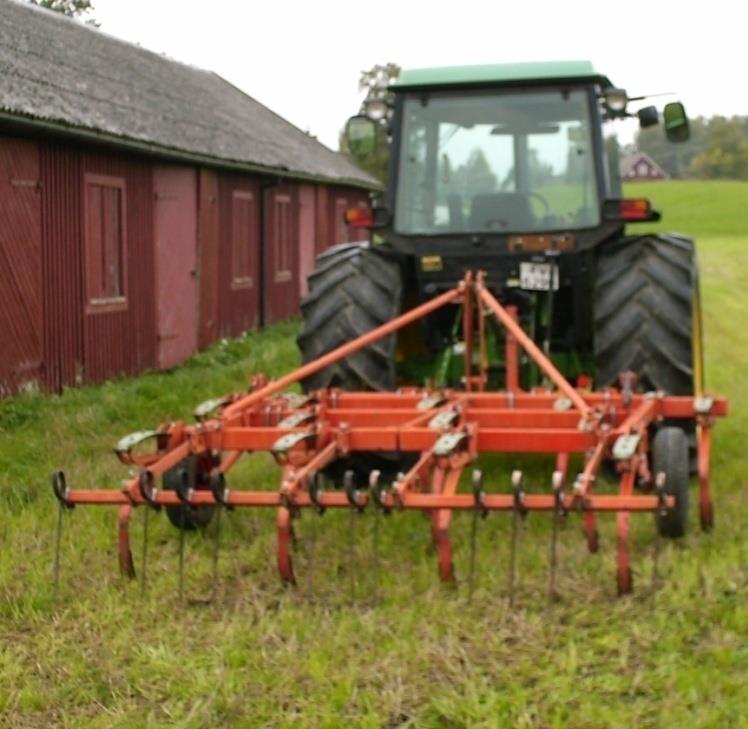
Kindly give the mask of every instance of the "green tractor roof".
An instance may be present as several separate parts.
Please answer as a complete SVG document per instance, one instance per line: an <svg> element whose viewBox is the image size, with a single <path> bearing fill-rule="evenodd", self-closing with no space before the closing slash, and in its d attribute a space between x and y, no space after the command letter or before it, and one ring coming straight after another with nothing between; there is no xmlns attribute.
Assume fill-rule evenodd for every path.
<svg viewBox="0 0 748 729"><path fill-rule="evenodd" d="M520 82L534 82L568 80L594 80L606 87L612 85L608 78L597 72L590 61L562 61L560 62L534 62L411 69L404 69L391 88L398 89L425 87L438 87L462 85L509 84Z"/></svg>

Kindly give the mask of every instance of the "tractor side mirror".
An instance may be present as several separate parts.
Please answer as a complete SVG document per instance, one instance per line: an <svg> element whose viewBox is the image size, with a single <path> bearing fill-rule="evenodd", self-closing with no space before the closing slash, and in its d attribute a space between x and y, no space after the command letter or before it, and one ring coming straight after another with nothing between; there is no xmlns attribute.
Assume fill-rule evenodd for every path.
<svg viewBox="0 0 748 729"><path fill-rule="evenodd" d="M656 106L648 106L640 109L636 112L639 120L640 128L646 128L657 125L659 122L659 115Z"/></svg>
<svg viewBox="0 0 748 729"><path fill-rule="evenodd" d="M686 142L690 137L690 129L688 119L683 104L679 102L672 102L665 105L663 113L666 137L671 142Z"/></svg>
<svg viewBox="0 0 748 729"><path fill-rule="evenodd" d="M357 115L350 118L346 125L346 135L349 149L356 158L365 157L373 152L377 145L377 124L371 119L362 115Z"/></svg>

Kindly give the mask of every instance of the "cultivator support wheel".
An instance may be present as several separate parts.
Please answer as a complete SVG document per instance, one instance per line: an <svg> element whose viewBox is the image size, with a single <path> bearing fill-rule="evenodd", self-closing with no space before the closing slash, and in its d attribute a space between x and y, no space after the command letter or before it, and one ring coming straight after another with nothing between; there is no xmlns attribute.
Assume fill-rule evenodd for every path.
<svg viewBox="0 0 748 729"><path fill-rule="evenodd" d="M135 573L129 539L129 522L135 509L181 509L182 518L203 509L276 508L277 568L284 583L296 584L293 565L294 519L303 510L349 509L352 515L373 507L378 515L413 509L429 515L441 580L456 581L450 526L454 511L473 512L469 589L472 594L477 526L480 518L493 512L509 512L512 522L508 584L511 603L516 590L518 544L524 519L530 512L547 512L553 520L549 591L555 597L556 545L558 522L581 516L588 550L599 550L597 515L616 514L617 592L623 596L633 590L629 529L632 513L650 512L663 536L679 536L685 526L682 475L685 465L678 460L677 449L661 446L683 442L678 428L696 428L699 448L698 472L701 525L708 530L713 522L709 477L710 435L715 419L727 415L728 401L718 397L669 396L662 392L634 393L631 377L623 373L623 388L592 392L575 389L517 323L516 312L502 305L486 287L483 274L467 274L458 286L274 381L256 376L250 389L200 405L196 424L174 422L124 438L116 448L119 459L139 470L121 490L69 488L63 476L53 479L53 490L63 510L78 504L119 505L119 555L122 572L132 578ZM345 391L328 387L301 395L285 390L346 357L443 307L461 305L465 343L465 390L404 387L391 392ZM539 490L518 471L502 477L508 489L493 492L497 480L475 471L470 493L459 492L461 475L481 453L555 454L555 466ZM342 489L323 489L320 474L337 461L348 463L358 454L379 453L410 454L412 466L388 483L374 470L363 479L360 472L346 471ZM279 489L275 492L227 486L227 474L243 455L262 451L271 453L281 469ZM506 387L501 391L486 391L487 375L484 357L476 367L472 353L485 351L485 319L492 316L505 329L507 356ZM552 387L519 388L519 349L534 361ZM613 463L618 476L618 493L599 494L595 484L602 465ZM201 464L197 477L180 476L169 488L158 489L158 480L189 462ZM570 456L582 456L583 468L566 490ZM154 443L153 450L142 452L143 443Z"/></svg>

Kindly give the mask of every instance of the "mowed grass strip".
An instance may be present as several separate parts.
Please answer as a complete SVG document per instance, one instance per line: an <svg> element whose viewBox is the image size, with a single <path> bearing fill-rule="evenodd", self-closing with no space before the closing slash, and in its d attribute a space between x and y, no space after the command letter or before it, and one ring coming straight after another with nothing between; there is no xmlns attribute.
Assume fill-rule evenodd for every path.
<svg viewBox="0 0 748 729"><path fill-rule="evenodd" d="M663 546L658 562L663 588L651 590L655 538L649 515L634 517L635 596L619 600L614 593L614 519L601 516L602 552L587 555L577 518L571 516L560 537L559 603L547 601L550 517L531 514L520 537L517 608L508 609L509 516L492 515L479 528L477 591L469 605L464 580L452 590L439 585L426 522L417 514L396 514L381 521L380 556L373 552L374 516L349 517L347 513L306 514L300 519L296 591L279 587L274 564L274 513L243 510L224 516L217 605L202 605L211 588L211 533L187 535L186 606L177 603L177 534L162 514L151 518L148 592L116 574L116 509L81 507L65 515L60 594L50 588L57 511L47 482L53 468L64 466L73 485L116 487L127 474L110 450L123 433L177 418L188 419L196 402L245 386L252 371L277 376L297 364L294 322L213 347L177 370L70 391L58 397L23 396L0 405L0 726L17 727L609 727L731 727L746 726L748 653L748 547L744 533L748 502L745 486L746 398L744 367L748 330L742 323L748 302L748 184L672 182L628 187L627 194L647 194L666 212L661 229L692 233L697 239L701 264L709 389L731 397L732 417L717 424L714 448L715 532L702 535L693 511L689 536ZM488 489L507 489L509 469L521 463L533 489L546 489L550 463L531 466L526 459L485 459ZM233 481L238 485L276 489L278 471L266 455L248 458ZM456 515L453 533L458 574L467 575L470 516ZM133 521L133 544L138 568L142 512Z"/></svg>

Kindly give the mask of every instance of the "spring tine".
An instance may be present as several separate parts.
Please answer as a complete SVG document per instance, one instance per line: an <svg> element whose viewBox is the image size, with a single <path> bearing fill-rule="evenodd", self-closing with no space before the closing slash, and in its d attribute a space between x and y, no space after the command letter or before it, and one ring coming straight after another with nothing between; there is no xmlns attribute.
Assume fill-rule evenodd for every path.
<svg viewBox="0 0 748 729"><path fill-rule="evenodd" d="M661 545L661 538L658 519L655 524L655 537L653 559L652 584L651 588L653 593L659 589L659 560ZM665 515L666 511L665 502L665 486L666 476L664 472L658 472L655 478L655 491L659 501L658 512L658 516Z"/></svg>
<svg viewBox="0 0 748 729"><path fill-rule="evenodd" d="M184 600L184 557L185 535L185 515L186 507L182 504L180 508L179 551L178 581L179 601L182 604Z"/></svg>
<svg viewBox="0 0 748 729"><path fill-rule="evenodd" d="M216 518L214 530L214 539L212 561L212 577L210 603L215 606L217 594L218 570L218 566L220 543L221 517L223 510L223 506L219 505L216 508Z"/></svg>
<svg viewBox="0 0 748 729"><path fill-rule="evenodd" d="M556 588L556 576L558 559L557 552L557 546L560 521L564 514L563 497L563 475L561 471L554 471L552 478L552 485L554 497L554 509L552 513L552 530L550 556L549 597L550 601L555 601L559 598Z"/></svg>
<svg viewBox="0 0 748 729"><path fill-rule="evenodd" d="M64 505L60 502L58 510L58 515L56 533L56 544L55 557L53 571L53 586L55 597L56 597L59 591L60 568L61 554L61 541L63 522Z"/></svg>
<svg viewBox="0 0 748 729"><path fill-rule="evenodd" d="M652 591L655 592L659 589L659 558L661 546L661 537L658 529L656 529L653 558L652 585Z"/></svg>
<svg viewBox="0 0 748 729"><path fill-rule="evenodd" d="M349 597L352 604L355 600L355 578L353 566L353 560L355 544L354 534L355 524L355 514L352 508L349 511L348 527L349 541L348 539L349 565L349 573L350 577L349 582Z"/></svg>
<svg viewBox="0 0 748 729"><path fill-rule="evenodd" d="M515 470L512 474L512 481L514 500L514 506L512 512L512 524L510 548L509 592L509 606L514 608L515 600L516 574L516 555L519 525L518 523L519 517L523 515L524 498L524 494L522 490L522 471Z"/></svg>
<svg viewBox="0 0 748 729"><path fill-rule="evenodd" d="M210 477L210 489L217 503L212 562L212 579L210 603L215 605L217 594L218 572L218 566L220 543L221 519L223 510L228 511L233 509L228 500L229 496L224 473L219 470Z"/></svg>
<svg viewBox="0 0 748 729"><path fill-rule="evenodd" d="M349 598L352 604L355 600L355 576L353 567L353 563L355 544L354 532L355 526L355 505L356 501L355 474L353 470L347 470L344 475L344 483L345 489L351 503L349 510L348 525L348 559L349 581Z"/></svg>
<svg viewBox="0 0 748 729"><path fill-rule="evenodd" d="M307 558L307 586L306 584L307 599L311 601L313 596L315 555L317 535L317 529L316 520L312 517L309 521L309 534Z"/></svg>
<svg viewBox="0 0 748 729"><path fill-rule="evenodd" d="M470 542L470 552L468 582L468 602L472 602L472 598L474 589L476 562L477 539L478 523L479 517L485 517L486 513L483 503L483 476L481 470L474 470L473 475L473 490L475 503L472 514Z"/></svg>
<svg viewBox="0 0 748 729"><path fill-rule="evenodd" d="M374 580L374 600L378 603L380 588L380 532L381 506L378 500L381 495L379 482L381 475L380 470L375 470L370 473L369 482L369 488L370 498L374 504L374 522L372 536L372 572Z"/></svg>
<svg viewBox="0 0 748 729"><path fill-rule="evenodd" d="M53 588L55 596L57 596L59 589L60 568L61 562L61 543L63 523L63 514L65 510L73 509L74 505L69 500L69 488L66 481L65 473L61 470L57 470L52 474L51 483L54 494L58 502L59 507L56 531L56 536L55 557L53 567Z"/></svg>
<svg viewBox="0 0 748 729"><path fill-rule="evenodd" d="M317 535L317 529L316 520L313 516L310 518L309 533L309 546L307 554L307 597L311 602L313 594L315 554ZM322 516L325 512L325 508L319 501L319 497L322 493L321 480L320 474L314 472L308 475L308 488L314 509L317 515Z"/></svg>
<svg viewBox="0 0 748 729"><path fill-rule="evenodd" d="M143 509L143 540L141 558L141 597L145 596L147 588L147 560L148 538L148 531L150 507L146 505Z"/></svg>

